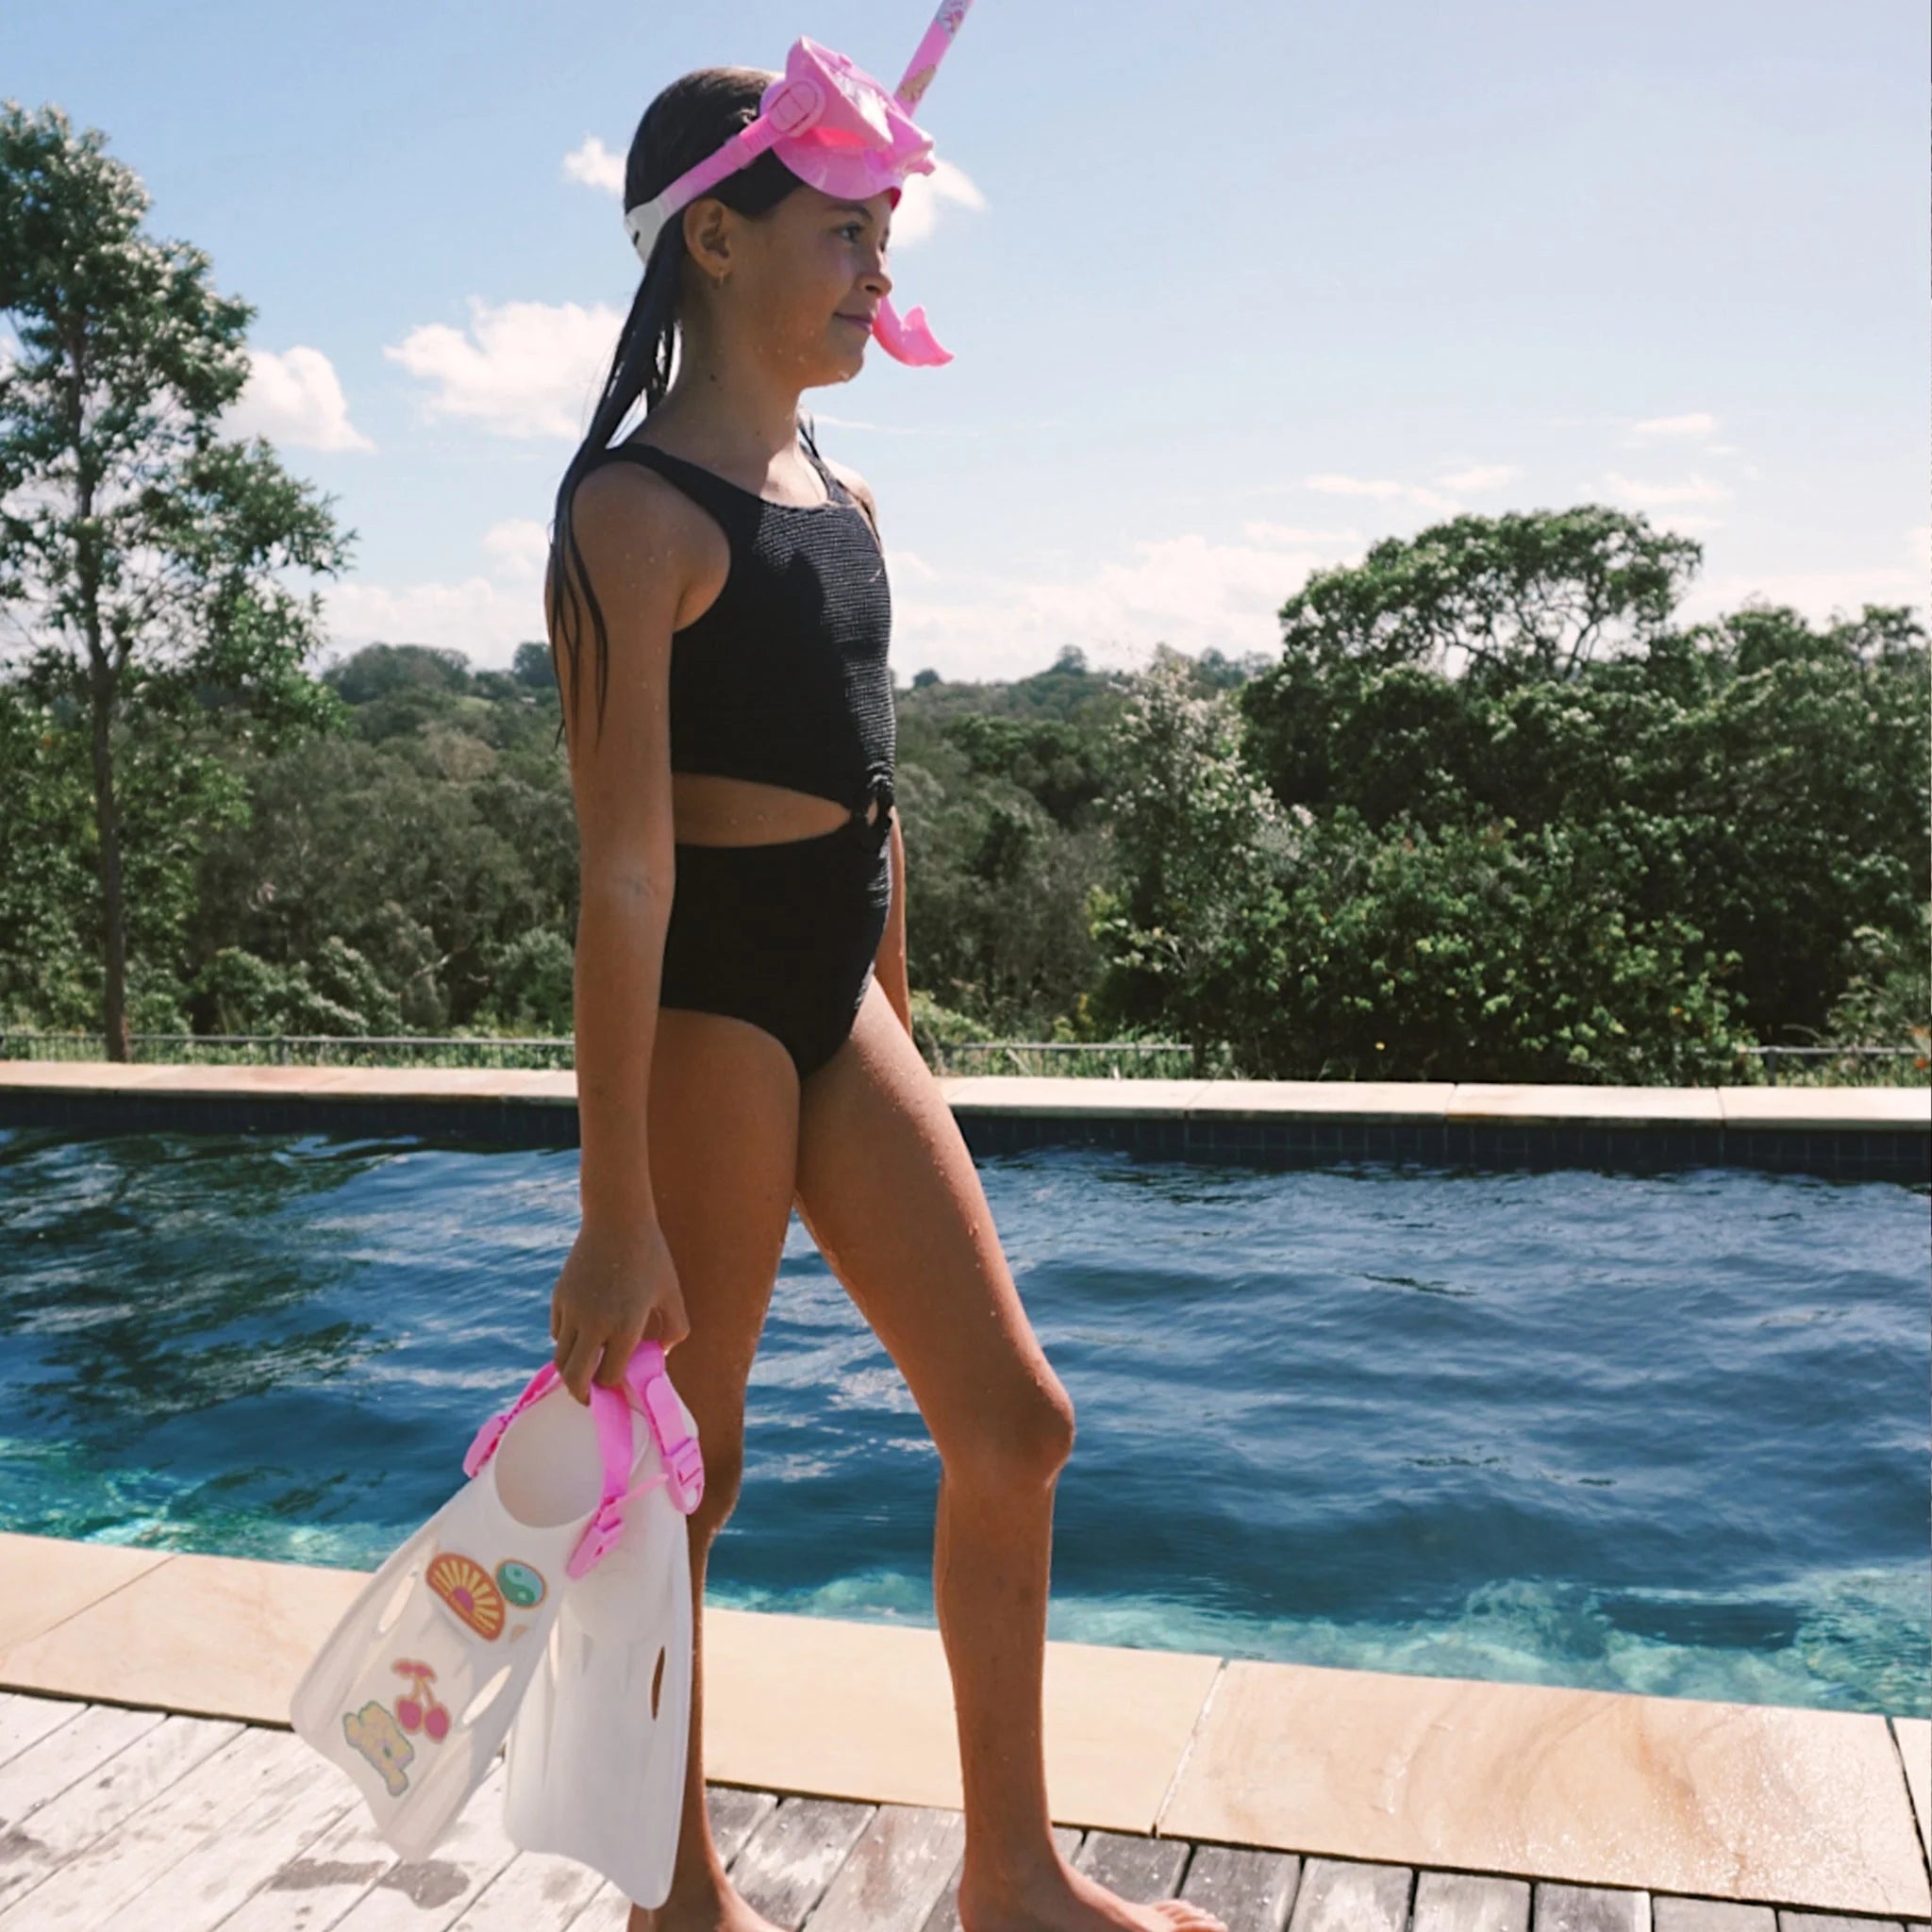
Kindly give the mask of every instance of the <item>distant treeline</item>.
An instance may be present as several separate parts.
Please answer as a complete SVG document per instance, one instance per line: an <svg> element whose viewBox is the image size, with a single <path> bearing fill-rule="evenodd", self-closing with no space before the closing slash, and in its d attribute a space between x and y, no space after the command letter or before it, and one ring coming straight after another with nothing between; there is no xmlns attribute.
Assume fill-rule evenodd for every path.
<svg viewBox="0 0 1932 1932"><path fill-rule="evenodd" d="M1923 1041L1928 996L1928 706L1925 636L1907 611L1881 608L1821 627L1786 609L1745 609L1699 626L1674 621L1698 549L1614 510L1456 519L1314 578L1282 608L1282 650L1242 659L1160 651L1141 674L1091 670L1078 650L1013 683L953 683L924 670L899 692L898 797L908 849L909 974L923 1039L1182 1039L1204 1070L1276 1077L1707 1082L1741 1077L1738 1049L1763 1042ZM507 672L476 671L458 653L377 643L326 669L273 733L238 729L217 689L117 713L116 794L133 1031L567 1034L576 891L571 800L548 648L528 642ZM0 1019L14 1026L98 1029L103 1000L98 827L86 712L22 676L0 684Z"/></svg>

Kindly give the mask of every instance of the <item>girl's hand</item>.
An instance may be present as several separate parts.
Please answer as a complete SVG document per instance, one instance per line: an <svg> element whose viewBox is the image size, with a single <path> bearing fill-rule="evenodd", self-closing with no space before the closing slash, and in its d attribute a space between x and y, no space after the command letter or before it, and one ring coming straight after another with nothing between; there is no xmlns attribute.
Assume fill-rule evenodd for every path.
<svg viewBox="0 0 1932 1932"><path fill-rule="evenodd" d="M689 1334L690 1326L671 1254L658 1224L653 1220L617 1233L582 1225L552 1292L551 1326L558 1373L575 1399L588 1405L591 1380L608 1387L618 1387L634 1348L649 1335L668 1351Z"/></svg>

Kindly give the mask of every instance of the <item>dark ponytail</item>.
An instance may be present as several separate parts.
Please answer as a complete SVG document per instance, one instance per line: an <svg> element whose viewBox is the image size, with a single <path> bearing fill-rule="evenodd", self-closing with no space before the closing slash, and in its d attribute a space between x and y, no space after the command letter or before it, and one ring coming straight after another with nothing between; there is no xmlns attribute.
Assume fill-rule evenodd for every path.
<svg viewBox="0 0 1932 1932"><path fill-rule="evenodd" d="M551 595L546 614L560 687L567 682L566 715L577 713L584 605L588 605L594 635L595 696L600 729L608 679L608 628L575 537L571 506L576 483L642 395L647 415L661 401L672 381L685 258L681 209L661 225L625 320L590 427L558 485L550 539ZM639 124L626 158L624 209L649 200L755 119L761 94L774 76L759 69L722 67L697 70L670 84L652 101ZM719 183L708 194L748 217L766 213L801 183L769 150Z"/></svg>

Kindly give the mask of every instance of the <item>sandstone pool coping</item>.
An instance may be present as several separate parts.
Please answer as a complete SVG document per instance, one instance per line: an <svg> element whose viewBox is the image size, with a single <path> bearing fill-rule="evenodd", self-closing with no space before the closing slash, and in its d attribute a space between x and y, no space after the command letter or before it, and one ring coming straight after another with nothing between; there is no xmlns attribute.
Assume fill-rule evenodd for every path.
<svg viewBox="0 0 1932 1932"><path fill-rule="evenodd" d="M1932 1088L1621 1087L1553 1084L1109 1079L1071 1076L941 1075L939 1084L954 1111L965 1114L1261 1120L1291 1118L1421 1124L1488 1122L1523 1125L1781 1128L1796 1132L1919 1129L1932 1137ZM573 1071L126 1064L104 1061L0 1060L0 1088L30 1091L190 1096L272 1095L279 1099L347 1100L398 1099L575 1107L576 1082Z"/></svg>
<svg viewBox="0 0 1932 1932"><path fill-rule="evenodd" d="M1350 1857L1913 1919L1932 1912L1926 1834L1932 1801L1932 1721L1251 1661L1050 1641L1044 1691L1048 1773L1057 1823ZM0 1533L0 1688L281 1725L295 1676L362 1582L362 1573ZM874 1803L958 1807L960 1797L950 1682L936 1630L707 1607L706 1774L713 1782Z"/></svg>

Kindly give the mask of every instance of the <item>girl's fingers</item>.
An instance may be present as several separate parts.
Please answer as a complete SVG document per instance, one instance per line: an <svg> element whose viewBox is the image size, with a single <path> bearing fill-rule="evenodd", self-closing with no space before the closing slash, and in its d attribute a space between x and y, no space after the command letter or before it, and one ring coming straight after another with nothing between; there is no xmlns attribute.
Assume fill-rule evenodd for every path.
<svg viewBox="0 0 1932 1932"><path fill-rule="evenodd" d="M604 1345L601 1364L594 1379L604 1386L613 1388L620 1386L630 1358L641 1340L641 1336L619 1334L608 1339Z"/></svg>
<svg viewBox="0 0 1932 1932"><path fill-rule="evenodd" d="M578 1331L568 1330L558 1352L558 1372L574 1397L580 1403L588 1403L591 1374L596 1358L596 1346L593 1341Z"/></svg>

